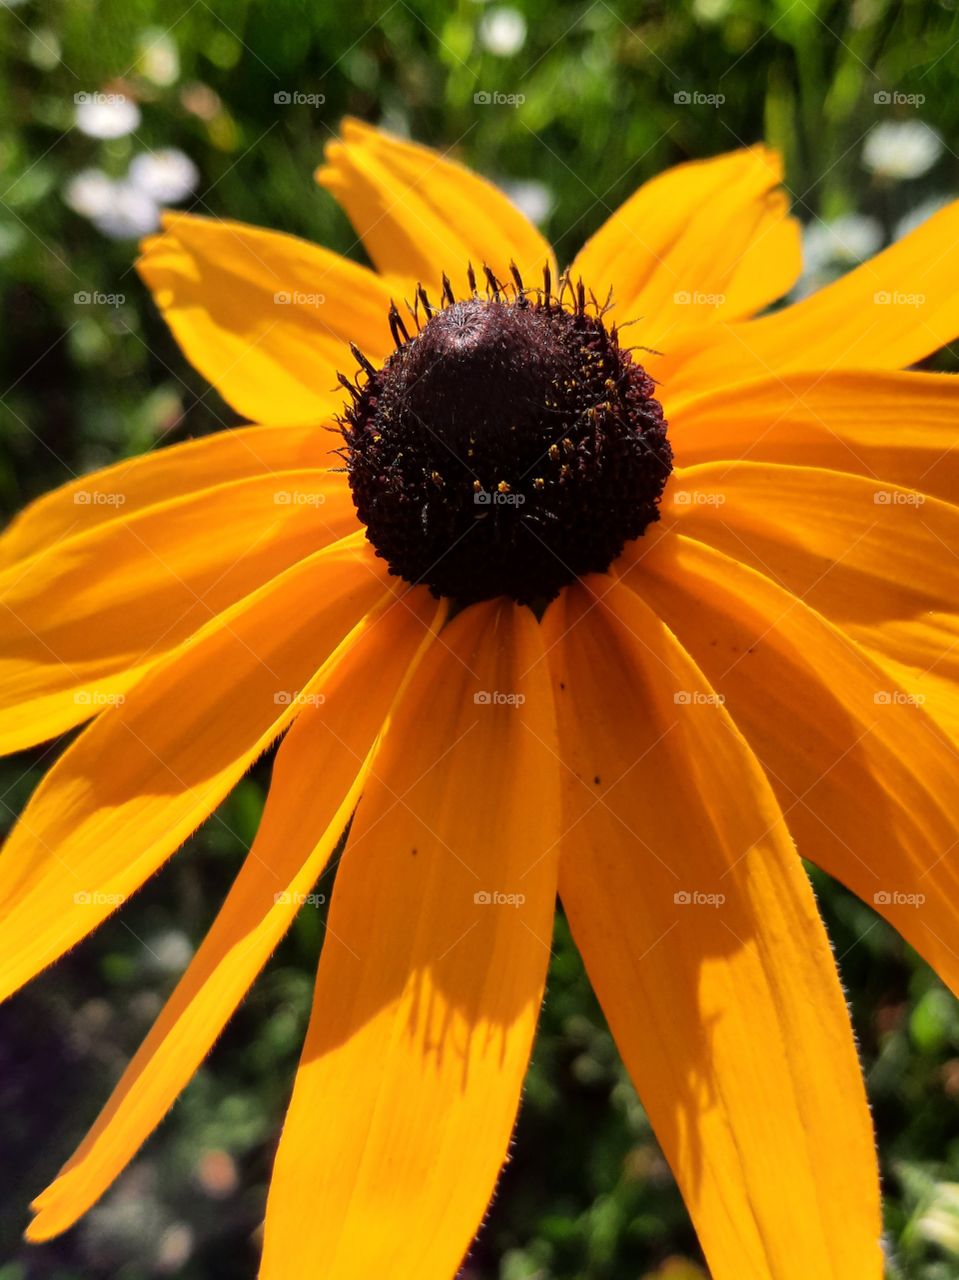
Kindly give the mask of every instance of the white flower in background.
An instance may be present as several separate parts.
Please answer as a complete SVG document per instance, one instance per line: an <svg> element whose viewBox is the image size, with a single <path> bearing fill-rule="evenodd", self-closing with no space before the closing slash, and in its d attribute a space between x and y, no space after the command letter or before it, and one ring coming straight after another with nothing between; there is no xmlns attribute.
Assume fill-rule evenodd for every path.
<svg viewBox="0 0 959 1280"><path fill-rule="evenodd" d="M176 82L180 73L180 62L177 45L168 33L159 28L149 28L141 33L139 40L138 70L155 85L166 87Z"/></svg>
<svg viewBox="0 0 959 1280"><path fill-rule="evenodd" d="M64 187L64 201L76 212L90 219L102 234L114 239L138 238L155 230L160 222L160 206L181 200L196 188L200 173L191 159L178 149L168 148L152 153L141 153L134 157L126 176L119 180L111 179L102 169L88 168L73 176Z"/></svg>
<svg viewBox="0 0 959 1280"><path fill-rule="evenodd" d="M129 179L135 186L160 204L174 203L183 199L195 190L199 180L199 172L193 161L183 152L175 148L165 148L152 152L140 153L133 158L129 170Z"/></svg>
<svg viewBox="0 0 959 1280"><path fill-rule="evenodd" d="M137 239L156 230L160 220L158 205L152 198L128 180L114 182L110 207L92 218L93 223L101 233L112 239Z"/></svg>
<svg viewBox="0 0 959 1280"><path fill-rule="evenodd" d="M957 198L953 196L933 196L922 202L898 221L894 229L894 239L899 240L913 231L934 214Z"/></svg>
<svg viewBox="0 0 959 1280"><path fill-rule="evenodd" d="M138 127L141 117L139 108L136 103L122 94L110 93L79 93L76 99L75 122L78 129L88 136L99 139L114 139L128 135Z"/></svg>
<svg viewBox="0 0 959 1280"><path fill-rule="evenodd" d="M159 211L156 201L126 180L114 180L100 169L90 168L77 173L66 184L63 195L66 204L77 213L91 220L103 234L116 239L133 238L148 233L156 228L159 222Z"/></svg>
<svg viewBox="0 0 959 1280"><path fill-rule="evenodd" d="M871 130L864 144L862 158L864 168L880 176L893 179L916 178L927 172L938 161L943 149L942 140L938 132L922 121L883 122Z"/></svg>
<svg viewBox="0 0 959 1280"><path fill-rule="evenodd" d="M486 49L497 56L508 57L519 51L525 43L527 31L526 21L522 13L511 7L496 7L487 11L481 20L479 28L479 39Z"/></svg>
<svg viewBox="0 0 959 1280"><path fill-rule="evenodd" d="M860 214L848 214L827 222L818 221L805 227L803 233L803 255L804 269L808 272L818 272L828 266L835 264L850 266L857 264L872 256L880 247L883 241L883 228L877 219Z"/></svg>
<svg viewBox="0 0 959 1280"><path fill-rule="evenodd" d="M85 217L92 219L104 214L110 209L113 199L115 183L103 170L93 168L80 171L68 181L64 190L64 200L71 209Z"/></svg>
<svg viewBox="0 0 959 1280"><path fill-rule="evenodd" d="M552 191L543 183L536 180L503 181L502 188L509 198L535 225L544 223L552 211L555 201Z"/></svg>
<svg viewBox="0 0 959 1280"><path fill-rule="evenodd" d="M184 971L193 957L194 949L189 937L179 929L168 929L150 938L149 943L144 943L145 961L147 967L159 972L175 974Z"/></svg>

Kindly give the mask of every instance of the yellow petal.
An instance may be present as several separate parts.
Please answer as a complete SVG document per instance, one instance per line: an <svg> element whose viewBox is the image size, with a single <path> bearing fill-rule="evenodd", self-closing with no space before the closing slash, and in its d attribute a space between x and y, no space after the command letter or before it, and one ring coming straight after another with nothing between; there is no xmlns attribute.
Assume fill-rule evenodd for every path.
<svg viewBox="0 0 959 1280"><path fill-rule="evenodd" d="M661 373L667 384L684 391L731 385L751 378L801 371L852 369L900 369L911 365L952 341L959 333L959 204L958 200L937 213L910 234L844 276L797 303L763 318L710 329L675 355Z"/></svg>
<svg viewBox="0 0 959 1280"><path fill-rule="evenodd" d="M726 321L753 316L784 296L795 284L802 271L801 234L799 221L789 215L789 199L785 192L776 190L767 195L750 238L743 249L741 258L729 275L722 291L722 300L716 303L719 318Z"/></svg>
<svg viewBox="0 0 959 1280"><path fill-rule="evenodd" d="M890 693L890 700L912 702L923 707L927 717L937 724L945 737L951 740L946 749L951 752L955 759L959 759L959 687L950 664L946 664L941 675L939 669L944 664L935 662L931 667L898 661L874 646L869 646L860 642L864 650L885 674L881 687Z"/></svg>
<svg viewBox="0 0 959 1280"><path fill-rule="evenodd" d="M336 372L354 373L357 365L347 346L353 340L374 363L380 363L393 348L388 325L389 291L374 273L327 250L296 238L219 219L168 213L162 233L146 240L137 267L188 359L238 413L255 421L277 424L304 424L324 420L342 404L344 394L337 384Z"/></svg>
<svg viewBox="0 0 959 1280"><path fill-rule="evenodd" d="M660 543L631 568L623 568L623 581L652 605L698 662L766 769L802 854L839 879L888 919L959 994L959 855L959 794L955 785L955 759L923 707L895 693L881 670L843 634L782 587L717 551L679 536Z"/></svg>
<svg viewBox="0 0 959 1280"><path fill-rule="evenodd" d="M150 672L123 703L104 712L68 749L37 788L0 854L0 999L6 997L86 935L140 886L210 813L255 759L292 719L301 705L291 695L303 690L327 656L384 591L386 575L358 533L300 563L208 623L190 643Z"/></svg>
<svg viewBox="0 0 959 1280"><path fill-rule="evenodd" d="M959 512L955 505L863 477L811 468L759 463L705 463L673 474L663 506L664 523L721 550L772 578L874 652L952 681L959 697Z"/></svg>
<svg viewBox="0 0 959 1280"><path fill-rule="evenodd" d="M451 1280L483 1215L507 1148L536 1024L550 950L554 906L559 803L552 702L537 624L528 610L493 602L461 612L428 652L390 726L357 813L337 880L319 970L312 1019L274 1170L267 1213L263 1277L274 1280L306 1274L321 1238L326 1280ZM497 695L526 698L520 706L497 700ZM496 895L518 895L523 901L498 901Z"/></svg>
<svg viewBox="0 0 959 1280"><path fill-rule="evenodd" d="M0 567L4 567L67 537L86 532L100 523L127 519L141 509L223 483L286 470L336 467L338 463L333 451L339 441L327 431L316 427L256 427L227 430L122 460L97 472L86 474L43 495L18 514L0 536Z"/></svg>
<svg viewBox="0 0 959 1280"><path fill-rule="evenodd" d="M959 379L955 375L873 371L838 371L768 377L738 385L734 391L711 392L670 405L669 419L676 460L683 466L713 461L736 460L790 464L852 473L959 502L959 437L956 426L959 409Z"/></svg>
<svg viewBox="0 0 959 1280"><path fill-rule="evenodd" d="M554 676L568 802L559 891L595 991L688 1205L714 1280L879 1280L882 1274L878 1176L868 1110L849 1021L832 956L809 886L762 770L705 679L658 617L624 586L597 578L568 591L547 613L544 625Z"/></svg>
<svg viewBox="0 0 959 1280"><path fill-rule="evenodd" d="M552 251L538 231L501 191L474 173L434 150L397 138L354 119L344 120L341 139L326 145L325 163L317 172L317 181L333 194L346 211L374 264L382 274L413 282L420 281L438 296L443 271L448 274L458 295L467 293L466 266L471 261L481 279L485 264L503 281L511 281L510 264L514 260L529 285L540 286L546 263L557 276Z"/></svg>
<svg viewBox="0 0 959 1280"><path fill-rule="evenodd" d="M347 825L374 759L373 747L399 689L432 639L445 610L421 588L398 600L389 592L383 604L360 622L328 659L313 682L319 702L305 706L277 753L268 800L254 844L201 947L86 1138L55 1181L32 1206L38 1215L27 1232L31 1241L45 1240L67 1228L98 1199L161 1119L199 1065L313 888Z"/></svg>
<svg viewBox="0 0 959 1280"><path fill-rule="evenodd" d="M602 301L613 288L614 318L618 323L637 321L628 331L630 342L668 351L690 330L700 335L704 326L752 314L788 291L801 271L799 225L789 217L784 194L776 189L783 176L778 155L759 147L677 166L646 183L616 211L577 256L570 270L575 280L580 274ZM643 355L643 363L656 370L656 357Z"/></svg>
<svg viewBox="0 0 959 1280"><path fill-rule="evenodd" d="M344 477L313 469L260 475L192 493L100 523L0 572L0 750L12 751L45 739L76 725L123 697L147 669L183 642L212 617L300 559L359 527Z"/></svg>

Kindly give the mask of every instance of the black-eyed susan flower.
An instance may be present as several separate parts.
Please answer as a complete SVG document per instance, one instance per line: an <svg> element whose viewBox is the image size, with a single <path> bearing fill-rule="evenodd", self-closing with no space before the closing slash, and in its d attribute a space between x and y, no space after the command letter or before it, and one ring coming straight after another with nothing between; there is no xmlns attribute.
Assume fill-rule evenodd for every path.
<svg viewBox="0 0 959 1280"><path fill-rule="evenodd" d="M27 509L3 536L3 746L15 750L91 721L39 785L0 859L2 993L13 991L87 934L173 853L271 742L284 734L261 827L213 926L87 1138L36 1204L33 1240L62 1232L98 1199L166 1112L248 989L349 827L318 972L312 1018L276 1161L266 1218L263 1276L451 1278L476 1232L507 1152L547 973L556 890L617 1042L686 1199L715 1280L877 1280L882 1271L878 1180L870 1118L843 995L800 854L852 887L956 986L959 670L956 385L948 376L902 371L959 334L959 204L802 303L753 318L790 290L800 263L775 156L760 148L682 166L642 186L560 274L548 244L498 192L444 157L349 121L318 178L345 206L377 270L292 238L217 220L175 215L146 247L139 268L187 355L250 425L82 477Z"/></svg>

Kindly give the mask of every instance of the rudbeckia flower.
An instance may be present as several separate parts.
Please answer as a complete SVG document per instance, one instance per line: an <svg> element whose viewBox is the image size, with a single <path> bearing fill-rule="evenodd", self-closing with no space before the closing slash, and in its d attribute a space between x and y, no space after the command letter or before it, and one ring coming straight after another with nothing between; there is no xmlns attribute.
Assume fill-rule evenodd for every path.
<svg viewBox="0 0 959 1280"><path fill-rule="evenodd" d="M317 178L345 206L375 270L289 236L178 213L145 245L139 268L188 358L250 424L78 478L29 507L3 535L3 746L18 750L89 721L37 788L0 858L2 994L12 992L88 934L176 850L269 745L283 734L258 834L207 936L84 1142L35 1204L31 1240L63 1232L100 1197L177 1098L331 860L345 831L308 1032L276 1159L266 1216L262 1276L451 1278L468 1250L506 1159L547 975L556 892L619 1048L683 1193L715 1280L879 1280L882 1268L879 1184L870 1116L842 987L801 859L809 859L874 906L956 988L959 672L956 384L948 375L902 371L959 335L959 203L800 304L769 311L800 272L799 230L788 214L777 157L760 147L680 166L641 187L560 273L548 243L497 190L445 157L349 120Z"/></svg>

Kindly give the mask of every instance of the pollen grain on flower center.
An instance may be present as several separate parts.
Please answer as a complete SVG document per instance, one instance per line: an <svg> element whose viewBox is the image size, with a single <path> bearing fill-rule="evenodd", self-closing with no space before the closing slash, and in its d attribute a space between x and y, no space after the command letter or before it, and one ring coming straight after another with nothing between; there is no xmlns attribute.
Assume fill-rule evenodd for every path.
<svg viewBox="0 0 959 1280"><path fill-rule="evenodd" d="M396 575L464 603L505 595L523 604L545 603L579 575L606 570L628 540L638 537L658 516L658 503L673 462L663 412L649 375L620 343L617 329L604 323L604 309L565 277L554 295L547 270L542 291L525 289L517 271L508 289L487 270L487 291L480 294L471 271L472 297L457 301L445 277L442 304L436 308L419 288L410 333L394 306L389 319L398 348L378 370L355 351L366 378L340 378L352 396L342 420L351 493L371 543Z"/></svg>

